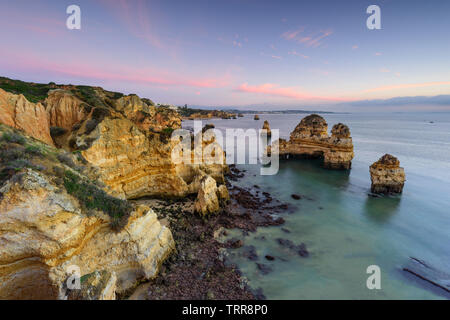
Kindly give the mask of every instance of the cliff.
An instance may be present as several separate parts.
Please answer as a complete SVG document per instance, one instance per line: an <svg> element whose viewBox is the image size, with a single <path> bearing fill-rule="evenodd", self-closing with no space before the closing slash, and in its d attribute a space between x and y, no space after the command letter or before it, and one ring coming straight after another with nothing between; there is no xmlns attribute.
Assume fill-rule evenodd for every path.
<svg viewBox="0 0 450 320"><path fill-rule="evenodd" d="M387 194L400 193L402 192L405 180L405 174L404 170L400 165L400 161L395 157L389 154L385 154L377 161L370 166L371 183L371 192L379 194Z"/></svg>
<svg viewBox="0 0 450 320"><path fill-rule="evenodd" d="M155 277L162 262L173 251L175 246L170 230L160 224L154 212L146 206L134 206L127 202L110 196L103 191L99 182L93 182L96 169L92 167L78 154L71 154L42 143L0 124L0 244L2 248L0 252L0 299L49 299L64 298L66 281L75 265L79 270L81 276L105 269L115 274L114 292L122 293L136 285L141 280ZM114 296L110 291L107 296Z"/></svg>
<svg viewBox="0 0 450 320"><path fill-rule="evenodd" d="M203 172L209 174L219 183L223 183L223 175L227 169L226 165L195 165L187 164L175 165L171 159L172 150L175 144L170 141L172 131L181 127L181 117L176 111L162 106L157 108L150 99L142 99L133 94L126 96L97 87L50 85L43 85L47 91L47 96L42 102L31 103L22 95L8 93L0 89L0 122L22 130L33 137L71 152L81 152L88 162L99 169L96 178L106 185L109 193L117 197L130 199L146 196L180 197L193 193L198 193L199 184L191 185L197 175ZM20 89L27 83L20 82ZM27 84L29 88L34 88L33 84Z"/></svg>
<svg viewBox="0 0 450 320"><path fill-rule="evenodd" d="M23 130L34 137L51 145L53 145L53 141L50 134L50 125L49 116L44 107L41 103L31 103L22 95L13 94L0 89L0 123L2 123L17 129Z"/></svg>
<svg viewBox="0 0 450 320"><path fill-rule="evenodd" d="M285 158L293 157L324 158L324 167L332 169L350 169L352 160L354 156L352 139L349 128L345 125L340 123L333 126L330 137L328 133L328 125L324 118L316 114L312 114L302 119L291 134L289 141L282 139L275 143L279 143L279 155Z"/></svg>

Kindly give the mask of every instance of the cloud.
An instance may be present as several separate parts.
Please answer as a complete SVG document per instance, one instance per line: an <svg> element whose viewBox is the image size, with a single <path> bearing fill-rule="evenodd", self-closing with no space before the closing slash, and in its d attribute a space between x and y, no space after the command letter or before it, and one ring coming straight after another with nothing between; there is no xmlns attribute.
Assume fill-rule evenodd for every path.
<svg viewBox="0 0 450 320"><path fill-rule="evenodd" d="M399 89L420 88L426 87L443 86L450 86L450 81L441 81L437 82L430 82L420 83L402 84L386 86L379 87L366 90L363 92L373 92L386 91Z"/></svg>
<svg viewBox="0 0 450 320"><path fill-rule="evenodd" d="M1 58L8 60L8 68L22 69L28 72L32 71L41 73L46 72L52 74L74 77L82 79L89 79L113 81L128 82L138 84L143 84L160 87L177 86L204 88L218 88L225 87L230 85L230 78L229 73L219 77L184 77L177 74L172 74L166 71L145 67L133 68L126 65L115 64L114 67L102 68L94 62L89 63L85 62L59 62L53 61L30 54L20 53L12 53L2 52Z"/></svg>
<svg viewBox="0 0 450 320"><path fill-rule="evenodd" d="M381 56L383 54L381 52L377 52L373 55L377 56Z"/></svg>
<svg viewBox="0 0 450 320"><path fill-rule="evenodd" d="M288 54L291 55L302 57L302 58L307 59L309 58L309 56L302 54L299 53L294 50L293 51L289 51Z"/></svg>
<svg viewBox="0 0 450 320"><path fill-rule="evenodd" d="M359 46L357 45L353 45L352 48L354 50L359 48Z"/></svg>
<svg viewBox="0 0 450 320"><path fill-rule="evenodd" d="M245 93L251 93L268 95L299 100L312 100L335 101L348 101L353 100L339 97L318 96L304 92L292 87L282 87L276 84L267 83L265 84L253 86L246 83L242 83L239 87L235 89L235 91Z"/></svg>
<svg viewBox="0 0 450 320"><path fill-rule="evenodd" d="M307 47L315 48L320 47L323 43L324 39L328 37L334 33L331 29L326 30L322 30L318 32L312 33L304 34L305 29L306 28L302 27L295 30L288 31L283 33L281 37L288 41L292 41L303 44Z"/></svg>
<svg viewBox="0 0 450 320"><path fill-rule="evenodd" d="M101 0L104 6L111 11L116 18L115 23L117 22L124 26L127 31L133 36L144 41L153 47L163 50L167 50L173 55L175 55L175 51L174 44L166 37L161 37L158 31L162 28L161 24L165 21L160 17L160 13L156 14L153 7L151 11L145 0L136 0L132 1L122 0Z"/></svg>
<svg viewBox="0 0 450 320"><path fill-rule="evenodd" d="M390 70L384 67L379 70L379 71L383 73L389 73L390 71Z"/></svg>
<svg viewBox="0 0 450 320"><path fill-rule="evenodd" d="M281 60L282 58L282 57L277 55L267 54L263 52L260 52L261 57L262 56L265 56L270 57L274 59Z"/></svg>

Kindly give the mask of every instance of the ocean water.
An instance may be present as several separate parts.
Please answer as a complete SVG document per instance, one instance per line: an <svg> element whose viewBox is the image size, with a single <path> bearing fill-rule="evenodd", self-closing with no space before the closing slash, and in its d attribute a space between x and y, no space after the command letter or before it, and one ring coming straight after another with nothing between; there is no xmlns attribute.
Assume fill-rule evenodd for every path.
<svg viewBox="0 0 450 320"><path fill-rule="evenodd" d="M382 114L357 113L351 114L323 114L330 128L335 123L342 122L349 125L354 143L355 155L350 172L322 169L320 160L290 160L281 162L278 174L271 176L260 176L259 165L239 165L246 170L246 176L235 184L250 188L256 184L276 198L295 206L295 212L280 214L287 222L279 227L258 228L257 232L245 235L239 230L230 230L228 238L235 237L244 240L244 247L228 251L230 261L238 266L253 289L261 288L268 299L446 299L450 298L448 293L402 271L411 257L417 258L443 272L450 273L450 113L400 113ZM369 165L386 153L390 153L398 157L405 170L407 179L402 196L375 198L369 197L370 185ZM291 115L261 115L261 121L254 121L252 114L236 120L213 119L203 123L214 123L217 129L236 128L261 128L264 120L268 120L272 129L279 129L281 137L288 138L289 134L306 114ZM280 246L276 238L288 239L297 244L305 243L310 253L309 257L304 258ZM365 284L369 275L366 271L369 265L378 265L381 270L381 289L369 290ZM255 246L259 261L250 261L241 254L250 245ZM264 276L258 269L256 263L264 263L274 270ZM295 200L290 197L293 193L304 195L303 199ZM263 257L268 254L275 257L275 261L268 261ZM184 121L183 127L193 126L192 121ZM282 228L288 229L291 233L286 233Z"/></svg>

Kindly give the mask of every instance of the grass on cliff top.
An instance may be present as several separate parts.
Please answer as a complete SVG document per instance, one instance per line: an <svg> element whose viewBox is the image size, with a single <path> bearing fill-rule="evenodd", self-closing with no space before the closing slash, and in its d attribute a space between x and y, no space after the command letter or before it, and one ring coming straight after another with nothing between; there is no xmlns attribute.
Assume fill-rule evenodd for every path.
<svg viewBox="0 0 450 320"><path fill-rule="evenodd" d="M68 193L78 199L83 207L88 210L97 210L102 211L107 214L112 218L112 227L116 229L119 228L122 218L128 217L132 210L132 206L128 201L119 199L111 196L93 184L83 180L80 176L68 170L64 173L64 185Z"/></svg>
<svg viewBox="0 0 450 320"><path fill-rule="evenodd" d="M4 77L0 77L0 88L8 92L16 94L22 94L26 97L28 101L35 103L39 102L44 100L47 96L48 91L52 89L51 84L41 84L24 82L19 80L12 80Z"/></svg>

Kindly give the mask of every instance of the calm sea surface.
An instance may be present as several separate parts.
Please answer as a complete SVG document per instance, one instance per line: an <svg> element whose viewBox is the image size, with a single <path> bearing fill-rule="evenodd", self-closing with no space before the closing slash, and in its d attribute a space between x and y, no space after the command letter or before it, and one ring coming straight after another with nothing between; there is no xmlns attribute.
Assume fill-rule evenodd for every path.
<svg viewBox="0 0 450 320"><path fill-rule="evenodd" d="M259 228L257 232L244 236L240 230L230 230L229 237L238 237L244 241L244 248L229 250L230 261L238 265L252 288L261 288L268 299L444 299L450 297L447 293L409 275L402 271L402 267L408 264L409 257L418 258L437 269L450 273L450 113L413 113L365 114L324 114L330 130L334 123L343 122L350 127L355 149L355 155L350 172L328 170L321 168L319 160L294 160L281 162L278 174L273 176L259 176L259 165L240 165L241 169L247 169L246 176L236 183L241 186L250 187L256 184L276 198L296 206L295 213L281 214L287 223L280 227ZM407 179L403 193L400 197L373 198L368 196L370 189L369 165L387 152L397 156L405 170ZM290 115L261 115L261 121L254 121L252 114L236 120L209 120L202 123L214 123L217 129L236 128L251 128L260 129L264 120L268 120L272 129L279 129L281 137L288 138L289 134L306 114ZM378 265L381 269L381 290L369 290L366 286L367 277L366 270L369 265ZM288 239L297 244L305 243L310 253L309 257L303 258L277 244L276 238ZM241 255L247 246L254 246L259 257L257 262L269 265L274 270L263 276L254 263ZM306 196L297 202L290 197L294 193ZM268 261L263 257L268 254L275 257L275 261ZM184 121L182 126L193 127L192 121ZM286 234L282 227L292 231Z"/></svg>

